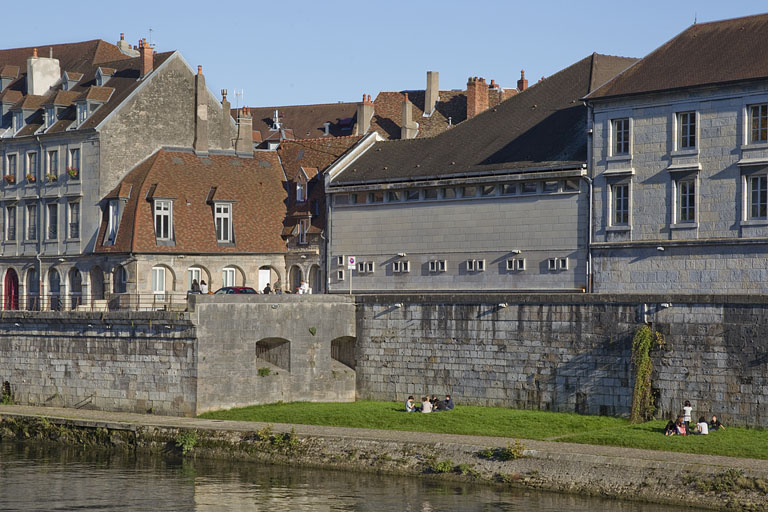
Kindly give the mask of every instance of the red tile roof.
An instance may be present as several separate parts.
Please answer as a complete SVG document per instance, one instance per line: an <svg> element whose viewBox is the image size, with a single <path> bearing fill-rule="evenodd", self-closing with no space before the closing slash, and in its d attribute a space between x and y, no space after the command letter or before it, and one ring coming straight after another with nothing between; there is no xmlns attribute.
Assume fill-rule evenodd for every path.
<svg viewBox="0 0 768 512"><path fill-rule="evenodd" d="M191 152L160 150L131 171L105 199L124 197L130 192L121 220L115 245L102 245L108 219L105 214L100 227L95 252L104 253L280 253L287 251L281 235L286 209L287 194L284 188L284 174L276 152L256 151L252 160L223 155L197 156ZM175 245L170 246L158 245L155 238L151 198L173 198L173 225ZM233 228L235 243L227 246L219 245L216 238L212 206L209 202L213 191L215 200L233 201Z"/></svg>

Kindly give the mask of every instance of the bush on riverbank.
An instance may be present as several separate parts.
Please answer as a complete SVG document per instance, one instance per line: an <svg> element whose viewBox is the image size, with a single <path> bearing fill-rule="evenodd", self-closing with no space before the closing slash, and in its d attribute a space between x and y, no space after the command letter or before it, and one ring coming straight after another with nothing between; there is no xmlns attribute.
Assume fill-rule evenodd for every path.
<svg viewBox="0 0 768 512"><path fill-rule="evenodd" d="M707 436L663 436L663 429L666 422L657 420L631 426L626 419L561 413L488 407L459 406L453 411L425 414L404 412L402 403L362 401L352 403L283 403L212 412L200 416L204 418L275 423L302 424L422 432L504 437L627 447L651 450L768 459L768 430L747 428L730 427L726 430L712 432Z"/></svg>

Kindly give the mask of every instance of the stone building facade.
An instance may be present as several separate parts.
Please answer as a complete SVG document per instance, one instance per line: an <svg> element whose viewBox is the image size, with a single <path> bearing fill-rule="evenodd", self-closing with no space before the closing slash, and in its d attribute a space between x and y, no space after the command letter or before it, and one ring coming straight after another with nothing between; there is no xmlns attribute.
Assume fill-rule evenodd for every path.
<svg viewBox="0 0 768 512"><path fill-rule="evenodd" d="M768 137L766 133L768 110L768 68L748 43L760 41L759 46L765 47L763 35L768 28L768 16L763 15L693 26L587 97L592 112L590 129L593 133L591 163L594 174L594 227L592 249L594 264L594 290L600 292L766 293L768 289L768 218L766 214L766 173L768 169Z"/></svg>

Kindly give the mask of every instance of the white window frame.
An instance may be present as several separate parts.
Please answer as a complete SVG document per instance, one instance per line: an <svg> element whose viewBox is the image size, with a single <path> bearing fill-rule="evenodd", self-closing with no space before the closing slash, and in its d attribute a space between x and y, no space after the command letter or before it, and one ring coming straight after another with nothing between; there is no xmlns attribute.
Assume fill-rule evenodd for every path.
<svg viewBox="0 0 768 512"><path fill-rule="evenodd" d="M393 273L405 273L410 271L410 265L408 260L397 260L392 262L392 267Z"/></svg>
<svg viewBox="0 0 768 512"><path fill-rule="evenodd" d="M343 266L346 264L346 260L344 255L339 255L337 256L336 257L336 266Z"/></svg>
<svg viewBox="0 0 768 512"><path fill-rule="evenodd" d="M345 279L345 272L343 269L339 269L338 271L337 269L336 276L337 280L342 281L346 280Z"/></svg>
<svg viewBox="0 0 768 512"><path fill-rule="evenodd" d="M12 175L16 181L18 179L18 168L19 170L18 161L18 153L10 153L6 154L5 163L4 176Z"/></svg>
<svg viewBox="0 0 768 512"><path fill-rule="evenodd" d="M309 242L307 236L309 228L310 220L305 218L306 219L300 219L298 223L298 232L297 243L301 245L305 245Z"/></svg>
<svg viewBox="0 0 768 512"><path fill-rule="evenodd" d="M55 123L56 117L56 110L55 106L49 106L45 108L46 125L46 129L51 127Z"/></svg>
<svg viewBox="0 0 768 512"><path fill-rule="evenodd" d="M525 271L526 269L526 260L523 258L521 258L516 260L516 270L519 271Z"/></svg>
<svg viewBox="0 0 768 512"><path fill-rule="evenodd" d="M15 134L19 132L24 126L24 115L22 110L18 112L14 112L12 116L12 130Z"/></svg>
<svg viewBox="0 0 768 512"><path fill-rule="evenodd" d="M191 267L187 269L187 290L192 290L192 282L196 279L199 285L201 281L204 274L202 269L199 267Z"/></svg>
<svg viewBox="0 0 768 512"><path fill-rule="evenodd" d="M631 155L632 147L632 125L630 117L624 117L620 118L611 119L611 136L610 140L611 144L611 156L624 157Z"/></svg>
<svg viewBox="0 0 768 512"><path fill-rule="evenodd" d="M768 143L768 103L759 103L755 104L747 105L747 144L763 144ZM755 119L755 109L758 109L757 121L758 119L758 125L756 128L754 123ZM757 137L753 136L757 133Z"/></svg>
<svg viewBox="0 0 768 512"><path fill-rule="evenodd" d="M675 215L674 222L677 224L689 224L696 223L698 219L698 186L696 177L687 176L675 179ZM689 190L692 186L693 190ZM693 204L691 206L691 199Z"/></svg>
<svg viewBox="0 0 768 512"><path fill-rule="evenodd" d="M743 176L744 184L745 213L744 220L751 221L763 221L768 220L768 174L765 172L757 172ZM754 190L755 180L758 180L758 191ZM757 191L757 202L754 201L755 197Z"/></svg>
<svg viewBox="0 0 768 512"><path fill-rule="evenodd" d="M609 184L609 226L624 227L629 227L631 224L631 213L632 209L631 204L632 191L631 180L622 180ZM626 202L626 220L622 214L621 219L617 219L617 215L620 211L617 199L617 191L626 187L626 197L621 197L622 202Z"/></svg>
<svg viewBox="0 0 768 512"><path fill-rule="evenodd" d="M153 216L156 240L159 241L169 241L173 239L173 201L168 199L155 199L153 207ZM164 224L162 219L167 220Z"/></svg>
<svg viewBox="0 0 768 512"><path fill-rule="evenodd" d="M75 240L80 238L80 201L71 201L68 203L67 220L67 235L70 240Z"/></svg>
<svg viewBox="0 0 768 512"><path fill-rule="evenodd" d="M163 267L153 267L151 270L151 283L153 296L156 300L165 301L166 297L166 269Z"/></svg>
<svg viewBox="0 0 768 512"><path fill-rule="evenodd" d="M569 258L567 257L561 257L563 258L558 258L558 269L561 270L568 270L569 266Z"/></svg>
<svg viewBox="0 0 768 512"><path fill-rule="evenodd" d="M82 102L77 104L76 108L77 114L77 125L78 127L86 121L88 117L88 106L86 102Z"/></svg>
<svg viewBox="0 0 768 512"><path fill-rule="evenodd" d="M109 201L107 206L108 222L107 228L104 237L103 245L115 245L117 235L119 228L121 204L119 200L114 199Z"/></svg>
<svg viewBox="0 0 768 512"><path fill-rule="evenodd" d="M236 269L231 267L225 267L222 271L222 287L227 287L236 286Z"/></svg>
<svg viewBox="0 0 768 512"><path fill-rule="evenodd" d="M68 157L68 169L75 169L80 172L81 160L81 152L80 148L69 148Z"/></svg>
<svg viewBox="0 0 768 512"><path fill-rule="evenodd" d="M37 220L38 214L37 210L38 206L35 202L35 204L26 204L25 211L25 239L30 241L37 240L38 232Z"/></svg>
<svg viewBox="0 0 768 512"><path fill-rule="evenodd" d="M214 204L214 219L217 241L219 243L231 243L233 240L232 203L229 203L218 202Z"/></svg>
<svg viewBox="0 0 768 512"><path fill-rule="evenodd" d="M375 271L375 263L372 261L367 261L366 263L365 261L366 268L366 272L369 273L374 273Z"/></svg>
<svg viewBox="0 0 768 512"><path fill-rule="evenodd" d="M400 273L401 271L401 261L397 260L392 262L392 269L393 273Z"/></svg>
<svg viewBox="0 0 768 512"><path fill-rule="evenodd" d="M48 202L46 205L46 223L47 227L46 238L48 240L58 240L59 206L58 202Z"/></svg>
<svg viewBox="0 0 768 512"><path fill-rule="evenodd" d="M557 258L549 258L548 261L548 270L551 271L556 271L557 269Z"/></svg>
<svg viewBox="0 0 768 512"><path fill-rule="evenodd" d="M59 172L59 153L57 149L52 150L48 150L46 153L47 156L46 161L46 173L58 177Z"/></svg>
<svg viewBox="0 0 768 512"><path fill-rule="evenodd" d="M37 180L38 176L39 159L37 151L31 151L26 153L25 163L26 167L26 175L33 175Z"/></svg>
<svg viewBox="0 0 768 512"><path fill-rule="evenodd" d="M468 272L485 272L485 260L468 259L466 263Z"/></svg>
<svg viewBox="0 0 768 512"><path fill-rule="evenodd" d="M17 204L11 205L6 205L5 210L5 227L4 232L6 241L15 242L17 239L17 218L18 214L17 209Z"/></svg>
<svg viewBox="0 0 768 512"><path fill-rule="evenodd" d="M299 203L305 202L307 198L307 183L300 180L296 182L296 202Z"/></svg>
<svg viewBox="0 0 768 512"><path fill-rule="evenodd" d="M676 131L676 149L684 151L698 149L698 116L696 111L686 111L676 113L677 126Z"/></svg>

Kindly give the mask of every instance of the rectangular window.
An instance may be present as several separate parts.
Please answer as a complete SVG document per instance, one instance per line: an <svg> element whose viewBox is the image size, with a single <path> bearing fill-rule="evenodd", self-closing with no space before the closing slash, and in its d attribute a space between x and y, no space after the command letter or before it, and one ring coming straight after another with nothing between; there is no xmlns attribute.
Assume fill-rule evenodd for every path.
<svg viewBox="0 0 768 512"><path fill-rule="evenodd" d="M87 104L83 103L84 104L78 104L77 106L78 120L78 124L82 124L86 119L88 114L87 108Z"/></svg>
<svg viewBox="0 0 768 512"><path fill-rule="evenodd" d="M53 125L56 119L55 111L55 107L47 107L46 110L46 128L48 128Z"/></svg>
<svg viewBox="0 0 768 512"><path fill-rule="evenodd" d="M438 199L438 189L436 188L426 188L428 189L424 189L424 199L427 200L433 200Z"/></svg>
<svg viewBox="0 0 768 512"><path fill-rule="evenodd" d="M69 231L68 235L70 239L78 239L80 230L80 202L70 202L68 206L68 225Z"/></svg>
<svg viewBox="0 0 768 512"><path fill-rule="evenodd" d="M553 271L557 270L557 259L555 258L549 258L548 261L548 269L549 271Z"/></svg>
<svg viewBox="0 0 768 512"><path fill-rule="evenodd" d="M373 192L369 192L367 196L367 202L370 203L382 203L384 200L384 193L381 191L375 191Z"/></svg>
<svg viewBox="0 0 768 512"><path fill-rule="evenodd" d="M342 255L338 256L336 256L336 265L339 266L344 266L345 264L345 257Z"/></svg>
<svg viewBox="0 0 768 512"><path fill-rule="evenodd" d="M16 179L17 171L17 154L8 154L7 158L5 174L6 176L10 176Z"/></svg>
<svg viewBox="0 0 768 512"><path fill-rule="evenodd" d="M612 218L613 222L613 225L629 225L629 183L623 183L621 184L615 184L611 186L613 213Z"/></svg>
<svg viewBox="0 0 768 512"><path fill-rule="evenodd" d="M538 190L538 183L536 182L524 182L521 186L521 193L524 194L536 194Z"/></svg>
<svg viewBox="0 0 768 512"><path fill-rule="evenodd" d="M114 245L119 227L120 213L120 204L118 200L111 200L108 204L108 224L104 240L104 245Z"/></svg>
<svg viewBox="0 0 768 512"><path fill-rule="evenodd" d="M486 197L496 195L496 186L494 185L485 185L480 188L481 192L481 196Z"/></svg>
<svg viewBox="0 0 768 512"><path fill-rule="evenodd" d="M370 261L365 263L366 267L366 272L371 273L373 273L375 269L375 265L374 262L370 262Z"/></svg>
<svg viewBox="0 0 768 512"><path fill-rule="evenodd" d="M69 150L69 168L79 171L81 163L80 150L79 148L73 148Z"/></svg>
<svg viewBox="0 0 768 512"><path fill-rule="evenodd" d="M696 112L684 112L678 114L678 149L692 149L696 147Z"/></svg>
<svg viewBox="0 0 768 512"><path fill-rule="evenodd" d="M309 219L300 219L298 226L299 230L298 237L298 243L303 245L308 243L307 233L308 233L310 223Z"/></svg>
<svg viewBox="0 0 768 512"><path fill-rule="evenodd" d="M401 262L399 261L393 261L392 264L392 269L393 273L397 273L401 272Z"/></svg>
<svg viewBox="0 0 768 512"><path fill-rule="evenodd" d="M23 112L18 112L14 114L13 119L13 132L17 132L22 129L24 125L24 121Z"/></svg>
<svg viewBox="0 0 768 512"><path fill-rule="evenodd" d="M628 155L630 148L630 137L629 118L619 119L613 120L613 143L614 155Z"/></svg>
<svg viewBox="0 0 768 512"><path fill-rule="evenodd" d="M230 287L235 286L235 268L225 268L222 272L222 287Z"/></svg>
<svg viewBox="0 0 768 512"><path fill-rule="evenodd" d="M388 191L388 201L391 202L398 202L402 200L403 195L401 191Z"/></svg>
<svg viewBox="0 0 768 512"><path fill-rule="evenodd" d="M26 205L26 234L27 232L26 240L37 240L37 204Z"/></svg>
<svg viewBox="0 0 768 512"><path fill-rule="evenodd" d="M394 273L407 272L410 270L409 261L405 260L397 260L399 261L394 261L392 264L392 268Z"/></svg>
<svg viewBox="0 0 768 512"><path fill-rule="evenodd" d="M513 184L509 183L511 184L506 184L502 185L502 195L513 195L517 194L518 188L517 184Z"/></svg>
<svg viewBox="0 0 768 512"><path fill-rule="evenodd" d="M347 194L336 194L333 196L334 204L337 205L345 205L349 204L349 200L350 196Z"/></svg>
<svg viewBox="0 0 768 512"><path fill-rule="evenodd" d="M485 260L467 260L467 270L470 272L481 272L485 271Z"/></svg>
<svg viewBox="0 0 768 512"><path fill-rule="evenodd" d="M558 263L560 271L561 270L567 270L569 261L567 257L565 258L559 258Z"/></svg>
<svg viewBox="0 0 768 512"><path fill-rule="evenodd" d="M345 279L344 270L337 270L336 277L337 275L337 280L343 281Z"/></svg>
<svg viewBox="0 0 768 512"><path fill-rule="evenodd" d="M197 280L198 290L201 280L202 273L200 268L194 267L188 269L188 277L187 290L193 290L193 282Z"/></svg>
<svg viewBox="0 0 768 512"><path fill-rule="evenodd" d="M32 176L34 180L37 176L37 170L38 156L36 152L27 153L27 164L26 168L27 176Z"/></svg>
<svg viewBox="0 0 768 512"><path fill-rule="evenodd" d="M155 232L157 240L171 240L172 228L172 202L169 200L155 200L154 210L155 228Z"/></svg>
<svg viewBox="0 0 768 512"><path fill-rule="evenodd" d="M471 198L476 196L477 194L477 187L471 186L465 186L462 190L462 197L465 198Z"/></svg>
<svg viewBox="0 0 768 512"><path fill-rule="evenodd" d="M429 271L432 272L437 272L438 265L437 267L438 262L435 260L431 260L433 261L429 261Z"/></svg>
<svg viewBox="0 0 768 512"><path fill-rule="evenodd" d="M524 259L517 259L516 262L516 270L520 271L524 271L526 268L526 260Z"/></svg>
<svg viewBox="0 0 768 512"><path fill-rule="evenodd" d="M678 193L677 197L678 209L678 222L695 222L695 208L696 204L695 193L695 180L690 179L688 180L680 180L677 187Z"/></svg>
<svg viewBox="0 0 768 512"><path fill-rule="evenodd" d="M58 203L49 203L46 205L47 209L47 228L48 226L47 238L50 240L56 240L58 237Z"/></svg>
<svg viewBox="0 0 768 512"><path fill-rule="evenodd" d="M406 261L401 261L401 271L404 272L409 272L410 270L410 265L408 260L404 260Z"/></svg>
<svg viewBox="0 0 768 512"><path fill-rule="evenodd" d="M447 269L447 261L445 260L439 260L438 263L438 271L441 272L445 272Z"/></svg>
<svg viewBox="0 0 768 512"><path fill-rule="evenodd" d="M564 185L564 191L567 192L578 192L580 189L578 180L565 180Z"/></svg>
<svg viewBox="0 0 768 512"><path fill-rule="evenodd" d="M418 201L420 198L420 189L410 189L406 191L406 201Z"/></svg>
<svg viewBox="0 0 768 512"><path fill-rule="evenodd" d="M11 206L7 206L5 210L6 212L5 221L5 225L6 241L16 241L16 228L17 224L16 217L16 211L17 209L15 205Z"/></svg>
<svg viewBox="0 0 768 512"><path fill-rule="evenodd" d="M48 174L54 176L58 176L58 150L52 150L47 152L47 160L46 165Z"/></svg>
<svg viewBox="0 0 768 512"><path fill-rule="evenodd" d="M358 262L358 273L363 273L366 271L366 267L365 262Z"/></svg>
<svg viewBox="0 0 768 512"><path fill-rule="evenodd" d="M452 188L443 188L442 191L442 197L445 199L454 199L457 197L457 193L456 189L451 187Z"/></svg>
<svg viewBox="0 0 768 512"><path fill-rule="evenodd" d="M156 300L165 301L165 269L162 267L152 267L152 290Z"/></svg>
<svg viewBox="0 0 768 512"><path fill-rule="evenodd" d="M306 187L307 187L306 183L302 182L297 182L296 185L296 201L298 202L302 202L306 201L307 196L306 195Z"/></svg>
<svg viewBox="0 0 768 512"><path fill-rule="evenodd" d="M749 219L767 219L768 189L768 178L765 174L748 177L749 197L750 212Z"/></svg>
<svg viewBox="0 0 768 512"><path fill-rule="evenodd" d="M761 104L757 105L751 105L749 108L749 121L750 143L761 143L768 142L768 104Z"/></svg>
<svg viewBox="0 0 768 512"><path fill-rule="evenodd" d="M231 204L220 203L216 203L214 207L215 221L217 241L220 243L228 243L232 241L232 208Z"/></svg>
<svg viewBox="0 0 768 512"><path fill-rule="evenodd" d="M557 181L544 181L543 184L543 192L546 193L554 193L559 191L559 182Z"/></svg>

